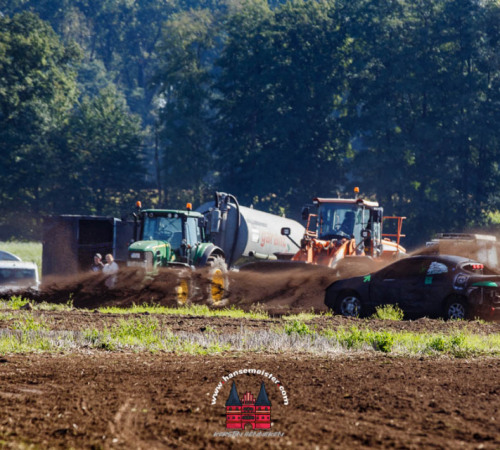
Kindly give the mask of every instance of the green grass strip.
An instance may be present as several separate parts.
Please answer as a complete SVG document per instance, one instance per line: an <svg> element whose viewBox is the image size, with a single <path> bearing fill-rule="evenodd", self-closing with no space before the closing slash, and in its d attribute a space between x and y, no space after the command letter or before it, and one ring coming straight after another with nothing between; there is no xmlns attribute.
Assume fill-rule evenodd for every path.
<svg viewBox="0 0 500 450"><path fill-rule="evenodd" d="M347 329L343 328L332 330L323 330L320 334L329 339L337 342L347 349L360 349L370 347L377 351L402 355L446 355L455 357L490 356L500 356L500 334L494 333L487 335L480 335L465 331L455 331L449 334L437 333L418 333L412 332L376 331L368 329L361 329L354 326Z"/></svg>
<svg viewBox="0 0 500 450"><path fill-rule="evenodd" d="M133 305L127 308L117 307L104 307L98 308L99 312L106 314L138 314L143 313L173 315L187 315L209 317L221 317L242 318L257 319L262 320L269 319L268 313L264 311L252 310L247 312L236 308L233 306L229 308L211 308L206 305L190 305L183 307L168 307L164 306L143 304L144 305Z"/></svg>
<svg viewBox="0 0 500 450"><path fill-rule="evenodd" d="M70 297L66 303L52 303L42 302L33 304L33 309L43 311L69 311L73 309L73 301L70 295ZM0 309L19 310L23 307L31 301L20 296L13 296L6 300L0 300Z"/></svg>

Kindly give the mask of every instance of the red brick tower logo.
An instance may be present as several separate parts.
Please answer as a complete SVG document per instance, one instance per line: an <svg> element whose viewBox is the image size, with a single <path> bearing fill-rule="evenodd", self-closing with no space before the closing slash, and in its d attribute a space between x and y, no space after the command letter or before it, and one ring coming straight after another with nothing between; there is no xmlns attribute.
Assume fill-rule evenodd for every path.
<svg viewBox="0 0 500 450"><path fill-rule="evenodd" d="M226 403L226 428L237 429L244 429L248 423L252 429L266 429L271 428L271 404L266 391L264 382L262 382L260 391L257 400L251 392L246 392L242 398L239 398L235 382L233 380L232 388Z"/></svg>

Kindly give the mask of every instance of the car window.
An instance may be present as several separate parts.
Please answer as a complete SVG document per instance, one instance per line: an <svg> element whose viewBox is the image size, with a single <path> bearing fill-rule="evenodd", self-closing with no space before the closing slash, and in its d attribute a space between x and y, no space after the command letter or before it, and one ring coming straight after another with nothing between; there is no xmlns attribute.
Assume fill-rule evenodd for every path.
<svg viewBox="0 0 500 450"><path fill-rule="evenodd" d="M4 268L0 270L0 284L14 284L23 283L21 284L31 283L35 282L36 278L36 274L34 269L11 268L12 269Z"/></svg>
<svg viewBox="0 0 500 450"><path fill-rule="evenodd" d="M435 275L439 275L448 273L448 267L444 264L440 262L434 261L432 261L427 271L427 276Z"/></svg>
<svg viewBox="0 0 500 450"><path fill-rule="evenodd" d="M381 274L382 278L386 279L399 278L410 278L422 276L426 273L430 263L428 260L418 259L406 259L393 264L385 269Z"/></svg>

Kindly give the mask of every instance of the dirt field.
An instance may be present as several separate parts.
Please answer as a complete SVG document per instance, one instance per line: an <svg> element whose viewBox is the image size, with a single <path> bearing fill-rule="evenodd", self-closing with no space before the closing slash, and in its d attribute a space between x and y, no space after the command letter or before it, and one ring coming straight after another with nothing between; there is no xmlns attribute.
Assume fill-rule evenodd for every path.
<svg viewBox="0 0 500 450"><path fill-rule="evenodd" d="M0 364L0 437L6 446L21 447L33 444L37 447L116 448L277 448L500 448L499 410L500 406L500 359L477 360L419 359L361 356L325 359L301 355L236 355L208 357L94 352L87 354L8 356ZM225 404L231 385L225 382L215 405L211 404L214 391L221 378L237 370L250 368L263 369L279 377L289 399L287 407L275 385L270 382L265 386L272 404L272 431L281 436L226 437L213 434L225 432ZM256 375L241 375L234 378L241 396L248 389L256 395L263 378Z"/></svg>
<svg viewBox="0 0 500 450"><path fill-rule="evenodd" d="M230 352L214 356L194 356L179 354L77 349L76 351L0 355L0 446L10 448L396 448L445 448L500 449L500 358L398 357L372 352L345 352L326 357L290 353ZM222 334L236 333L242 326L254 333L283 324L282 313L324 311L322 295L331 278L329 273L295 275L287 279L270 274L260 278L239 274L232 275L231 305L249 310L256 301L272 316L266 319L154 315L161 325L174 333L185 332L203 333L208 328ZM8 311L0 321L0 329L11 329L18 317L30 314L54 330L102 329L118 322L124 315L95 313L92 309L102 304L124 306L149 302L167 305L174 301L167 294L172 289L159 279L135 287L132 273L114 292L103 289L102 280L88 277L55 282L38 296L38 300L66 302L70 296L76 306L88 310L56 311ZM225 405L234 379L240 398L248 391L257 397L262 381L272 404L270 436L252 435L248 428L239 435L225 436ZM369 328L399 331L452 333L464 329L479 335L500 334L500 323L468 322L447 322L425 319L414 321L385 321L369 319ZM367 320L322 316L307 322L315 330L367 325ZM277 378L285 391L288 405L277 384L263 374L241 374L229 379L230 374L243 369L261 370ZM228 380L215 391L224 376Z"/></svg>

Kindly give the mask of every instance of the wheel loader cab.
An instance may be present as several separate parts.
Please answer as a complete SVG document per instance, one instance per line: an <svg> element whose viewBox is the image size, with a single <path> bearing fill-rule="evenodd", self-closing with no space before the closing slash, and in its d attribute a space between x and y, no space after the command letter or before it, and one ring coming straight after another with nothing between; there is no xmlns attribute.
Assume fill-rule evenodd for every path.
<svg viewBox="0 0 500 450"><path fill-rule="evenodd" d="M357 244L362 241L361 231L369 224L369 211L363 207L356 204L342 203L320 203L318 206L318 222L317 226L318 238L322 240L340 239L344 238L349 239L355 238Z"/></svg>
<svg viewBox="0 0 500 450"><path fill-rule="evenodd" d="M312 199L315 209L311 212L307 207L303 209L303 218L307 219L306 229L303 237L300 242L299 251L292 257L292 261L302 262L333 267L339 267L340 261L348 257L364 257L362 258L350 258L350 262L344 261L346 265L351 263L363 266L362 270L371 271L371 260L379 257L392 258L405 254L405 249L399 245L399 239L405 235L400 234L403 217L383 217L383 210L378 203L360 198L317 198ZM385 219L397 219L397 234L382 234L382 224ZM287 229L283 227L282 234L286 235ZM397 237L397 241L390 240L389 237Z"/></svg>
<svg viewBox="0 0 500 450"><path fill-rule="evenodd" d="M317 208L317 222L316 227L318 239L322 240L343 239L354 239L359 252L371 256L378 256L381 251L383 208L379 207L378 203L360 199L333 199L317 198L313 200Z"/></svg>

